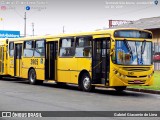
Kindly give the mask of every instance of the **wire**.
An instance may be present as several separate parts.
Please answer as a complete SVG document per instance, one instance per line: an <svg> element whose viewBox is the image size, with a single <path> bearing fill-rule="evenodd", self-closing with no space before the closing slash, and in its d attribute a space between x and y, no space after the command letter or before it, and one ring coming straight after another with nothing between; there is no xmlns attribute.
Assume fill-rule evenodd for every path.
<svg viewBox="0 0 160 120"><path fill-rule="evenodd" d="M145 10L145 9L153 7L154 6L149 5L149 6L143 8L137 9L133 11L133 10L127 12L116 14L113 16L110 17L116 17L123 16L124 15L133 13L138 11L139 12L141 10Z"/></svg>

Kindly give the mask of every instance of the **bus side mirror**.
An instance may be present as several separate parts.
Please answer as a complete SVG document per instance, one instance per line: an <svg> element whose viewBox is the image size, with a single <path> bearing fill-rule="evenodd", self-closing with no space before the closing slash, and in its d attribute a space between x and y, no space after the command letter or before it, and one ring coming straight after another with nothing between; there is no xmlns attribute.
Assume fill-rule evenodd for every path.
<svg viewBox="0 0 160 120"><path fill-rule="evenodd" d="M112 42L111 44L110 55L112 55L115 51L115 42Z"/></svg>
<svg viewBox="0 0 160 120"><path fill-rule="evenodd" d="M115 49L115 42L111 42L111 49Z"/></svg>
<svg viewBox="0 0 160 120"><path fill-rule="evenodd" d="M115 50L113 49L111 49L110 51L110 55L111 57L114 53L115 55Z"/></svg>

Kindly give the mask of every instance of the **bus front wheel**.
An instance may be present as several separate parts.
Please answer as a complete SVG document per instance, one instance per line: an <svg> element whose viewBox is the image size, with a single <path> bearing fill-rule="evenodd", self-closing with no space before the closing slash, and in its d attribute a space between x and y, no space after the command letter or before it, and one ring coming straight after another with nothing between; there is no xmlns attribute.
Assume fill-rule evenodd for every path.
<svg viewBox="0 0 160 120"><path fill-rule="evenodd" d="M117 92L121 92L125 90L126 88L126 86L117 86L119 87L115 87L115 89Z"/></svg>
<svg viewBox="0 0 160 120"><path fill-rule="evenodd" d="M84 73L81 78L81 87L83 91L89 92L94 90L95 88L95 86L92 86L91 81L91 79L88 73Z"/></svg>

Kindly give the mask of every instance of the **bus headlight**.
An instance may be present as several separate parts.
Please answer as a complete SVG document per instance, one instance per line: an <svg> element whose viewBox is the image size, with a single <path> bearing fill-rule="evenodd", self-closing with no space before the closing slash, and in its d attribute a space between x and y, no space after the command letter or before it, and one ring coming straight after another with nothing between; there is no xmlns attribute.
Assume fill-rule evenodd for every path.
<svg viewBox="0 0 160 120"><path fill-rule="evenodd" d="M126 78L126 76L124 75L122 75L122 78Z"/></svg>
<svg viewBox="0 0 160 120"><path fill-rule="evenodd" d="M148 74L148 78L152 77L154 73L154 70L149 76Z"/></svg>
<svg viewBox="0 0 160 120"><path fill-rule="evenodd" d="M121 75L122 74L118 72L117 74L120 78Z"/></svg>
<svg viewBox="0 0 160 120"><path fill-rule="evenodd" d="M119 72L116 70L114 70L114 74L117 74Z"/></svg>
<svg viewBox="0 0 160 120"><path fill-rule="evenodd" d="M119 77L126 78L126 76L120 73L116 70L114 69L113 71L115 75L117 75Z"/></svg>
<svg viewBox="0 0 160 120"><path fill-rule="evenodd" d="M147 76L149 77L147 78L149 78L153 75L151 74Z"/></svg>

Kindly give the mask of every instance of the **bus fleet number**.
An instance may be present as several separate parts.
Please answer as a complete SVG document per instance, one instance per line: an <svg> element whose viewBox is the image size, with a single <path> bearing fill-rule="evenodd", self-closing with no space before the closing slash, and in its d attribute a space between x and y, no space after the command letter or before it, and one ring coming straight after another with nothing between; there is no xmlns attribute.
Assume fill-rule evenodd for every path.
<svg viewBox="0 0 160 120"><path fill-rule="evenodd" d="M38 59L31 59L31 65L38 65Z"/></svg>

